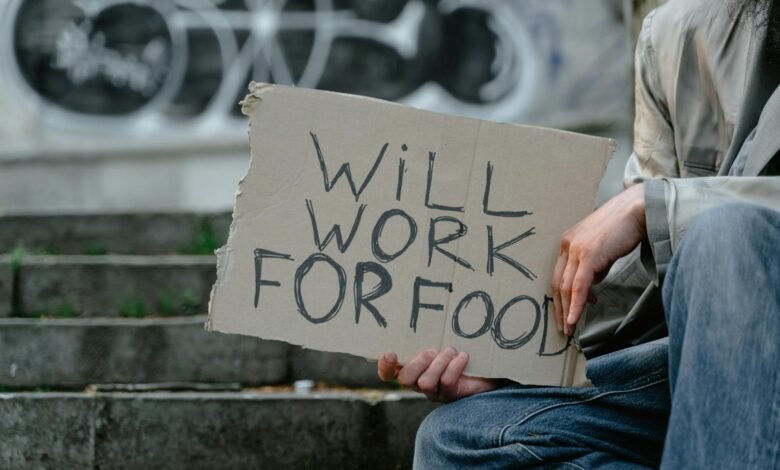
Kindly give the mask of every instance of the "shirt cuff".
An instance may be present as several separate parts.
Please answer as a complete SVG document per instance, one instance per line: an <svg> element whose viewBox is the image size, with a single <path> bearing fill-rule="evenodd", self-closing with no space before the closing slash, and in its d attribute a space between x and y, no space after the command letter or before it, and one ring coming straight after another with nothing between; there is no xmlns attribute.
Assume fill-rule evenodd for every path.
<svg viewBox="0 0 780 470"><path fill-rule="evenodd" d="M647 240L642 242L641 253L642 264L655 283L660 286L672 256L672 247L666 206L665 187L666 182L661 179L651 179L644 182L644 193L647 235Z"/></svg>

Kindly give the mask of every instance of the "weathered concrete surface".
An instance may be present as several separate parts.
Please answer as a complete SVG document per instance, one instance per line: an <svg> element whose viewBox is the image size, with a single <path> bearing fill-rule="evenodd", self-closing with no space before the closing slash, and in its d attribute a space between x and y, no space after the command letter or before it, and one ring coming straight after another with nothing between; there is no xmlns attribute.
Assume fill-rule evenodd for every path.
<svg viewBox="0 0 780 470"><path fill-rule="evenodd" d="M305 349L296 346L291 348L291 370L293 380L308 379L332 385L337 385L351 387L364 387L381 388L388 386L380 381L377 375L376 362L369 361L363 358L347 354L337 353L325 353L320 351Z"/></svg>
<svg viewBox="0 0 780 470"><path fill-rule="evenodd" d="M163 319L36 319L12 318L0 320L0 387L21 389L36 387L59 388L81 388L88 385L102 384L101 389L110 389L109 384L141 384L141 389L189 389L211 384L230 389L238 385L270 385L308 379L334 386L388 388L377 378L375 362L346 354L321 352L248 336L205 332L203 326L206 316Z"/></svg>
<svg viewBox="0 0 780 470"><path fill-rule="evenodd" d="M10 315L12 305L13 273L11 267L9 258L5 256L0 256L0 318Z"/></svg>
<svg viewBox="0 0 780 470"><path fill-rule="evenodd" d="M421 420L435 406L411 392L371 395L343 392L299 396L288 393L155 393L139 394L113 393L88 396L80 394L9 394L0 399L0 467L22 469L48 467L47 462L56 462L59 468L101 468L124 469L163 468L177 470L252 468L385 469L410 468L414 435ZM80 437L89 429L93 429L91 442Z"/></svg>
<svg viewBox="0 0 780 470"><path fill-rule="evenodd" d="M289 380L288 358L290 347L284 343L260 340L254 337L208 333L204 331L205 316L183 318L133 320L117 319L85 319L57 320L5 319L0 322L0 387L10 388L39 387L83 387L88 384L181 382L234 383L261 385L281 383Z"/></svg>
<svg viewBox="0 0 780 470"><path fill-rule="evenodd" d="M0 216L0 253L8 253L19 243L31 252L43 252L51 254L171 254L188 252L196 245L208 245L202 237L211 238L220 245L226 240L231 219L230 213L155 213L151 214L40 215L14 215Z"/></svg>
<svg viewBox="0 0 780 470"><path fill-rule="evenodd" d="M81 469L93 468L93 417L94 399L82 394L56 394L48 393L4 394L0 393L0 469L62 469L66 468Z"/></svg>
<svg viewBox="0 0 780 470"><path fill-rule="evenodd" d="M52 315L57 316L115 316L138 317L155 314L164 315L205 313L211 287L216 278L216 262L214 256L147 256L109 255L105 256L24 256L18 269L17 283L18 309L17 315L28 316ZM0 263L0 271L9 269L10 260L6 257L6 263ZM0 298L0 304L6 303L6 299Z"/></svg>

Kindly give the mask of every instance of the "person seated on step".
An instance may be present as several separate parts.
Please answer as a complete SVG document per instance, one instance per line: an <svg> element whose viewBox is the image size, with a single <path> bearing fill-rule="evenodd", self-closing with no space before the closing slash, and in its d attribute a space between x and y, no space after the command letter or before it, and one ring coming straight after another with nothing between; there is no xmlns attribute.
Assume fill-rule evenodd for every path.
<svg viewBox="0 0 780 470"><path fill-rule="evenodd" d="M558 329L570 336L583 314L587 300L597 290L596 305L590 305L578 338L588 358L588 375L594 387L578 388L527 387L462 374L469 357L452 349L423 351L403 366L391 352L378 359L378 376L424 392L429 399L448 402L427 417L416 435L415 468L515 468L548 466L641 468L646 466L670 468L779 468L780 372L780 179L780 0L671 0L645 17L636 50L634 151L625 167L625 190L563 234L552 287Z"/></svg>

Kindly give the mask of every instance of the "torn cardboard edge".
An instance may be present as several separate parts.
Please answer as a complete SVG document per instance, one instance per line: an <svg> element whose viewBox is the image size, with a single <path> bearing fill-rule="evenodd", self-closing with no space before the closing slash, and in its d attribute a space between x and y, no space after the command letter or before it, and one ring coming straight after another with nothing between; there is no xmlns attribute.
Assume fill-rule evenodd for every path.
<svg viewBox="0 0 780 470"><path fill-rule="evenodd" d="M315 115L312 119L317 120L316 114L323 102L327 102L327 106L334 106L334 109L340 109L342 99L345 103L343 109L350 113L350 105L359 102L362 107L375 105L388 113L398 113L402 115L422 113L427 117L435 117L444 121L451 120L456 123L466 122L471 124L478 123L480 132L483 124L488 127L508 127L511 132L528 132L532 134L535 129L549 137L550 132L554 132L554 137L561 140L573 139L591 144L599 140L600 144L594 147L600 147L602 154L598 171L593 171L583 177L583 181L593 188L587 196L591 201L587 210L581 214L581 218L591 211L593 206L592 202L595 198L595 190L615 147L614 141L587 136L583 136L565 131L554 131L522 125L491 123L468 118L455 118L425 111L414 110L401 105L371 98L358 97L329 92L296 89L252 82L250 86L250 92L241 103L243 113L250 117L249 133L252 144L252 151L249 167L246 174L239 183L229 237L226 245L215 252L218 258L217 265L218 278L212 289L209 307L209 317L206 323L206 330L211 331L219 331L227 333L248 334L269 339L280 340L307 348L317 349L351 354L371 360L375 360L381 352L394 349L399 352L399 358L408 360L415 353L424 348L413 348L403 351L398 350L407 348L407 341L401 336L396 348L387 347L370 354L365 354L365 348L359 351L355 350L353 345L348 342L336 342L326 345L320 340L307 335L296 337L294 331L296 327L292 325L289 331L277 328L273 331L264 331L263 327L246 321L247 315L256 315L252 308L239 308L244 311L229 313L223 308L219 307L220 313L215 312L215 299L221 290L220 286L233 285L236 281L235 276L244 277L252 275L251 269L243 269L241 275L236 274L236 254L234 250L235 245L246 241L237 239L237 234L240 230L247 213L242 201L248 191L257 193L250 188L256 189L260 181L269 175L259 175L256 166L261 165L257 158L275 160L277 165L274 169L287 165L290 153L294 153L297 159L303 153L309 153L303 158L310 163L315 162L313 149L309 148L308 151L298 152L271 144L269 148L258 149L255 140L264 146L275 140L278 136L271 132L265 135L266 139L259 137L258 114L266 104L262 102L268 97L271 101L280 100L289 100L296 107L305 108L307 112L282 117L287 118L284 125L289 126L302 125L300 134L305 134L306 126L301 122L307 113ZM505 373L493 374L493 370L477 369L467 369L466 373L472 375L499 377L507 377L522 383L542 385L566 385L581 386L589 384L586 377L586 363L585 358L576 342L572 342L565 350L556 367L560 367L557 378L553 379L548 370L546 374L537 374L533 380L525 381L521 375L509 376ZM269 105L274 111L264 114L263 126L277 126L273 119L284 113L278 103ZM451 342L446 330L442 329L437 344L440 350ZM322 190L322 176L317 171L313 173L303 174L302 179L311 176L319 182L318 189ZM297 316L295 305L286 305L287 315ZM235 292L247 291L250 285L245 282L243 286L231 290ZM364 177L365 173L355 169L355 180L359 181ZM335 181L334 173L340 162L331 164L331 176ZM353 119L354 125L359 126L363 125L361 118ZM246 224L259 223L258 227L262 227L265 222L261 223L256 220L249 220ZM215 323L215 317L226 318L221 324ZM347 162L356 165L356 159L348 157ZM449 313L445 312L445 319L448 323L452 317ZM453 281L457 276L454 266L451 272ZM438 142L437 150L441 152L440 148L447 143ZM323 330L321 336L328 336L333 333ZM337 204L335 212L342 212L341 206ZM257 211L250 211L252 217L256 217ZM328 121L339 118L330 115ZM350 312L343 312L340 317L346 316ZM471 172L474 166L472 161L469 167ZM261 323L261 317L255 316L256 320ZM339 130L335 128L334 135L338 134ZM474 353L469 351L474 362ZM540 361L539 367L546 367ZM475 140L479 141L479 131ZM328 194L321 194L322 197L328 197ZM325 228L326 231L330 226L329 222ZM460 244L456 253L460 253ZM474 182L469 180L469 187ZM288 279L284 284L291 284ZM367 132L372 130L369 125ZM280 99L278 95L285 95ZM275 316L281 312L274 312ZM556 238L560 239L559 232ZM364 316L365 321L370 319ZM494 353L490 353L491 359ZM236 324L230 325L231 321ZM466 161L461 159L460 163ZM280 158L284 154L285 158ZM537 378L543 376L541 380ZM239 320L241 316L245 317Z"/></svg>

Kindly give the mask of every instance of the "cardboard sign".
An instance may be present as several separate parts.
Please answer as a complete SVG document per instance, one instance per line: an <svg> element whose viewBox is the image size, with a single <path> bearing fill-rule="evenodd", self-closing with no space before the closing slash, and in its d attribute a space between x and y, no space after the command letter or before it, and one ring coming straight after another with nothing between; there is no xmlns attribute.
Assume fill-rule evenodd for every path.
<svg viewBox="0 0 780 470"><path fill-rule="evenodd" d="M508 378L527 384L574 385L585 383L585 360L578 348L557 332L548 288L562 233L592 211L597 187L614 148L613 141L552 130L454 117L357 96L252 83L242 109L250 118L251 167L239 186L228 245L218 251L218 279L212 293L207 330L280 340L320 350L344 352L375 359L385 351L396 351L403 363L425 348L452 346L471 355L466 374Z"/></svg>

